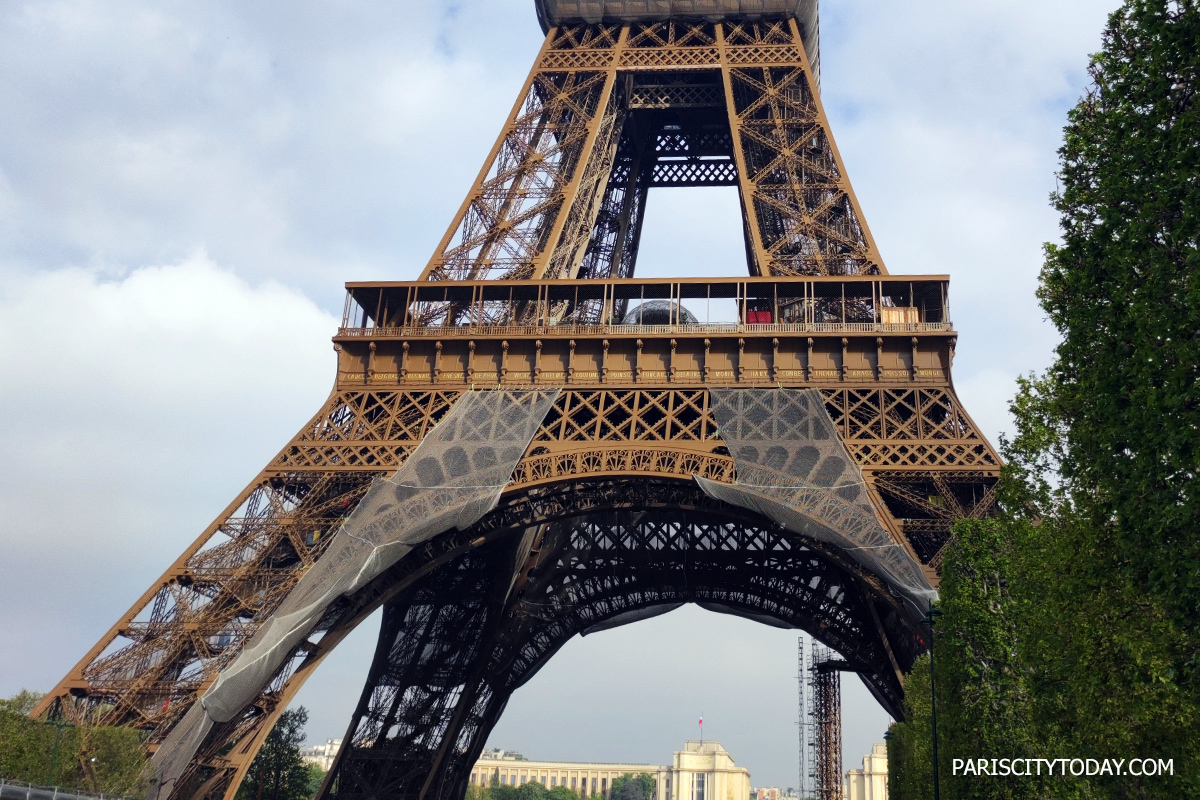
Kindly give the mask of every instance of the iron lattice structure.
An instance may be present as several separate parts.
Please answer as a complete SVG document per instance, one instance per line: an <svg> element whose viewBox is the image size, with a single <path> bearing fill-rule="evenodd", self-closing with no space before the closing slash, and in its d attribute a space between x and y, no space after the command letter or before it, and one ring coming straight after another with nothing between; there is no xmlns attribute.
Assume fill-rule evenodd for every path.
<svg viewBox="0 0 1200 800"><path fill-rule="evenodd" d="M322 792L346 800L462 798L472 764L508 700L571 636L640 619L686 603L803 629L840 653L893 715L900 716L903 674L926 645L915 609L921 585L936 585L940 554L955 519L988 515L1000 462L954 394L950 373L955 346L946 275L889 276L852 190L822 107L815 74L815 4L802 3L813 15L748 18L716 11L704 19L551 20L533 69L488 159L419 281L349 283L334 389L323 407L74 667L34 713L141 728L158 766L160 800L230 799L267 733L304 681L355 626L382 606L380 640L342 751ZM651 188L735 185L740 193L748 277L635 279L638 243ZM337 575L366 505L380 513L388 490L405 509L439 492L475 491L474 513L414 539L304 607L316 575ZM485 390L498 398L536 396L540 405L520 451L443 447L428 464L423 454L469 400ZM757 403L779 391L812 419L793 418L786 460L744 441L733 452L721 435L740 423L727 416L756 391ZM838 519L880 536L916 577L903 587L838 535ZM504 469L513 464L507 483L471 487L471 469ZM234 673L259 675L233 701L220 693ZM760 413L746 429L767 437L777 426ZM626 323L628 309L649 301L659 310ZM733 310L723 319L699 313L715 302ZM750 475L776 476L765 490ZM275 636L283 619L304 621ZM269 650L246 671L247 654Z"/></svg>
<svg viewBox="0 0 1200 800"><path fill-rule="evenodd" d="M799 800L809 800L808 787L808 753L810 722L808 715L808 704L806 686L808 679L804 641L804 637L800 636L797 640L797 663L798 709L797 719L798 737L798 778L796 795Z"/></svg>
<svg viewBox="0 0 1200 800"><path fill-rule="evenodd" d="M809 667L809 685L812 701L810 716L810 776L812 780L813 796L816 800L843 800L842 761L841 686L840 671L850 665L836 657L829 649L814 641Z"/></svg>

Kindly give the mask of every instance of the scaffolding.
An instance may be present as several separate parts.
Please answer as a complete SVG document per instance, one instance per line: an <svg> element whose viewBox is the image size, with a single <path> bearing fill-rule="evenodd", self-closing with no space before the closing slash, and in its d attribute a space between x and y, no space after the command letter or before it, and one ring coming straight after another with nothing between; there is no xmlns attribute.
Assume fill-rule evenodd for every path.
<svg viewBox="0 0 1200 800"><path fill-rule="evenodd" d="M843 800L842 773L842 742L840 688L840 672L847 665L831 650L813 640L808 673L809 679L808 686L811 697L811 709L809 713L809 776L812 780L812 797L816 800Z"/></svg>
<svg viewBox="0 0 1200 800"><path fill-rule="evenodd" d="M808 792L808 779L807 756L810 723L807 715L806 692L807 675L805 661L804 637L799 635L797 643L798 721L798 779L796 796L801 800L808 800L811 796Z"/></svg>

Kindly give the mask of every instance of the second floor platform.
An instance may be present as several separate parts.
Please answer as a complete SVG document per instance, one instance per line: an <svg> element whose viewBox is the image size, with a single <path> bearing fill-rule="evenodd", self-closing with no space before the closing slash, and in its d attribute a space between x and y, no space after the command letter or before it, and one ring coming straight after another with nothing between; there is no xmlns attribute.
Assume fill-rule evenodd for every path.
<svg viewBox="0 0 1200 800"><path fill-rule="evenodd" d="M752 383L802 385L854 382L948 382L956 337L949 313L947 276L845 276L523 281L429 281L350 283L343 321L335 340L339 353L339 380L349 383L455 385Z"/></svg>

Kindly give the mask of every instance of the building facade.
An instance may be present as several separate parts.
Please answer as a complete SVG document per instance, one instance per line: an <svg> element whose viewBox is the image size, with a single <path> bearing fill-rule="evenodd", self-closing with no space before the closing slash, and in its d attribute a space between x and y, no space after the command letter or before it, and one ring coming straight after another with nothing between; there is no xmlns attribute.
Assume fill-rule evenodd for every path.
<svg viewBox="0 0 1200 800"><path fill-rule="evenodd" d="M331 769L334 759L338 752L342 743L342 739L328 739L324 744L302 748L300 752L302 760L307 764L313 764L319 766L323 771L327 772Z"/></svg>
<svg viewBox="0 0 1200 800"><path fill-rule="evenodd" d="M849 770L846 774L844 785L844 800L888 800L888 773L887 748L885 744L873 744L871 753L863 757L863 768Z"/></svg>
<svg viewBox="0 0 1200 800"><path fill-rule="evenodd" d="M751 796L752 800L796 800L797 797L795 787L790 787L783 789L776 787L751 788Z"/></svg>
<svg viewBox="0 0 1200 800"><path fill-rule="evenodd" d="M729 753L717 741L687 741L683 750L675 752L671 765L531 761L513 753L502 751L486 751L472 768L469 785L476 786L504 785L517 786L536 780L548 789L564 786L583 797L597 795L609 798L614 781L622 775L648 774L655 780L654 800L750 800L750 774L744 767L737 767Z"/></svg>
<svg viewBox="0 0 1200 800"><path fill-rule="evenodd" d="M691 740L686 742L683 751L675 751L671 771L666 777L665 800L750 800L750 773L746 768L737 766L728 752L717 741L701 741Z"/></svg>
<svg viewBox="0 0 1200 800"><path fill-rule="evenodd" d="M507 785L519 786L531 781L541 783L548 789L564 786L583 796L599 795L607 797L615 779L623 775L649 774L655 779L656 793L655 800L666 800L660 790L669 773L668 768L650 764L599 763L533 761L503 751L491 751L483 754L471 771L469 786Z"/></svg>

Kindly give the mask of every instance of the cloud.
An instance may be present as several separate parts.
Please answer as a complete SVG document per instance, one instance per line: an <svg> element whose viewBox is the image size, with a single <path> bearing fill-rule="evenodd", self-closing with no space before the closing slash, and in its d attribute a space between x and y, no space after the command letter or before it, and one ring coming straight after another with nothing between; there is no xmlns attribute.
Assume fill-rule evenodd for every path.
<svg viewBox="0 0 1200 800"><path fill-rule="evenodd" d="M179 264L141 269L112 280L87 269L56 270L5 283L0 295L0 409L8 423L0 429L0 452L14 454L0 465L0 582L6 599L0 617L0 694L28 686L47 690L136 599L319 407L330 388L333 359L329 338L338 322L296 291L270 282L253 287L200 254Z"/></svg>
<svg viewBox="0 0 1200 800"><path fill-rule="evenodd" d="M435 4L294 3L286 13L228 2L193 6L151 7L128 1L49 0L0 6L0 33L7 45L0 53L0 116L6 120L0 165L21 201L19 212L0 217L0 242L10 242L5 268L44 269L71 263L129 268L180 260L200 246L238 273L275 277L301 287L331 307L340 303L340 283L348 277L409 277L424 265L490 146L495 130L511 106L540 38L530 7L496 21L484 13L504 6L474 2L456 15ZM506 37L525 46L510 50L500 44Z"/></svg>
<svg viewBox="0 0 1200 800"><path fill-rule="evenodd" d="M1046 366L1056 339L1034 298L1043 242L1057 239L1057 218L1049 203L1066 112L1084 90L1088 54L1098 48L1105 17L1116 2L1089 0L958 3L943 0L921 3L890 3L879 0L851 0L822 6L823 96L842 155L883 256L892 273L943 273L951 275L951 311L960 335L955 370L959 387L985 385L1005 393L1003 401L985 400L1000 413L974 413L991 438L1008 423L1003 409L1017 375Z"/></svg>

